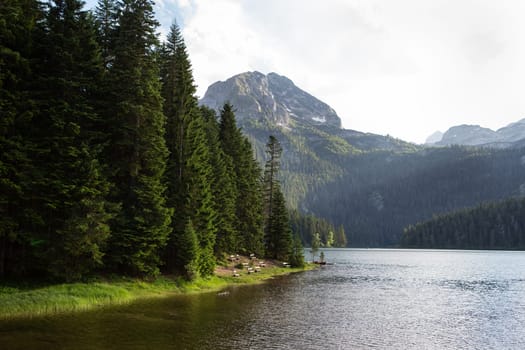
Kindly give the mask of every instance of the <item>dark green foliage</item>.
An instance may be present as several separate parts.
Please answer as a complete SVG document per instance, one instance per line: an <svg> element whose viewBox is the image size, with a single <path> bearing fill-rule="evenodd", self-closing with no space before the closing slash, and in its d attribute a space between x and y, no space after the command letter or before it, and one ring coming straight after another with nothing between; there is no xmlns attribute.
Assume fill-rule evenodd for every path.
<svg viewBox="0 0 525 350"><path fill-rule="evenodd" d="M199 276L199 253L200 249L199 245L199 241L191 220L189 220L183 232L174 238L178 253L176 256L176 264L183 267L182 272L185 278L189 280L193 280Z"/></svg>
<svg viewBox="0 0 525 350"><path fill-rule="evenodd" d="M237 191L238 195L237 202L237 217L239 225L238 231L239 231L241 250L247 253L252 252L259 256L264 256L265 252L264 242L263 219L263 205L261 175L261 170L258 163L253 157L253 151L249 141L246 138L241 148L241 158L239 162L235 164L239 172L238 184Z"/></svg>
<svg viewBox="0 0 525 350"><path fill-rule="evenodd" d="M304 255L304 248L302 244L301 240L298 234L294 234L293 241L290 253L289 254L289 262L292 267L301 267L301 268L305 266Z"/></svg>
<svg viewBox="0 0 525 350"><path fill-rule="evenodd" d="M216 228L215 224L216 216L211 187L213 176L210 161L210 155L206 137L206 131L204 121L201 115L197 114L192 119L188 125L185 143L186 149L189 153L185 155L186 160L185 165L185 176L183 179L183 188L186 192L186 201L184 209L184 215L192 220L199 242L200 249L199 256L199 273L204 276L212 275L215 265L214 249Z"/></svg>
<svg viewBox="0 0 525 350"><path fill-rule="evenodd" d="M161 52L162 63L161 68L162 94L165 101L164 106L164 113L167 118L166 131L166 142L170 153L167 163L167 170L164 178L168 188L167 196L169 205L174 208L173 225L173 230L167 252L168 262L167 269L182 270L187 267L176 264L177 259L176 255L181 253L175 243L178 235L184 234L185 229L182 223L191 220L199 241L198 270L201 275L206 276L213 274L215 263L214 250L217 218L212 186L214 178L207 123L198 107L191 68L185 45L178 28L174 23L168 36L168 40Z"/></svg>
<svg viewBox="0 0 525 350"><path fill-rule="evenodd" d="M409 226L405 228L401 243L402 247L417 248L477 249L525 249L525 198L516 198L498 202L485 203L476 207L438 216L428 221Z"/></svg>
<svg viewBox="0 0 525 350"><path fill-rule="evenodd" d="M234 178L234 168L231 157L225 154L220 144L219 137L219 128L214 111L205 107L201 107L201 112L206 122L207 130L213 174L213 184L212 188L217 216L216 226L217 226L215 253L219 259L225 254L230 254L238 251L239 243L238 233L236 227L237 222L236 213L236 202L237 196Z"/></svg>
<svg viewBox="0 0 525 350"><path fill-rule="evenodd" d="M176 244L177 236L182 235L185 229L185 224L188 220L186 216L186 190L183 184L185 176L185 151L184 142L191 111L195 110L197 103L193 94L195 90L191 71L186 71L182 61L188 61L184 44L178 26L173 24L167 38L167 42L161 47L160 60L161 93L164 100L163 109L166 120L166 143L169 153L166 165L166 171L164 177L167 188L167 205L174 210L172 220L172 233L169 239L166 251L166 270L171 271L184 271L184 264L180 264L178 248Z"/></svg>
<svg viewBox="0 0 525 350"><path fill-rule="evenodd" d="M231 107L226 107L230 125L219 125L213 111L198 107L189 59L179 29L174 25L166 43L160 50L151 0L100 0L94 16L82 9L83 3L78 0L56 0L43 4L33 0L0 1L0 122L0 278L39 276L69 281L83 279L98 271L136 276L154 276L164 263L168 272L178 273L188 279L212 275L217 259L227 253L240 252L264 255L261 173L250 144L237 127ZM291 245L286 241L281 256L292 253ZM284 206L282 195L277 206Z"/></svg>
<svg viewBox="0 0 525 350"><path fill-rule="evenodd" d="M253 156L253 151L250 143L242 134L240 130L236 125L235 116L231 105L225 104L220 115L220 122L219 137L221 146L223 151L226 156L230 157L234 167L235 191L237 195L236 202L237 230L239 234L238 249L244 253L253 253L259 256L264 256L264 244L263 221L262 213L263 209L261 177L261 171L258 164Z"/></svg>
<svg viewBox="0 0 525 350"><path fill-rule="evenodd" d="M311 246L314 235L319 233L320 245L327 247L338 247L342 248L346 247L347 241L343 226L339 226L337 229L330 223L323 219L310 215L301 214L298 210L290 210L290 219L293 232L297 233L304 245ZM330 245L328 244L332 235L334 242Z"/></svg>
<svg viewBox="0 0 525 350"><path fill-rule="evenodd" d="M263 182L264 186L265 216L266 222L265 224L267 228L271 224L272 216L273 196L276 190L281 187L278 178L278 173L280 166L280 160L282 152L282 148L278 140L272 135L270 135L269 140L266 146L266 151L267 159L264 170L264 180Z"/></svg>
<svg viewBox="0 0 525 350"><path fill-rule="evenodd" d="M108 220L112 217L111 206L106 201L109 185L98 160L101 150L94 141L93 127L97 116L92 108L94 93L102 71L99 49L95 41L95 26L88 12L82 11L82 3L76 0L57 1L49 7L44 21L39 22L38 40L35 44L35 51L38 55L33 64L34 84L33 94L37 112L32 124L32 137L34 144L33 164L36 168L31 191L33 201L32 208L42 222L33 228L30 240L34 255L48 270L52 275L70 280L79 278L94 268L102 265L102 251L109 236Z"/></svg>
<svg viewBox="0 0 525 350"><path fill-rule="evenodd" d="M113 198L122 204L122 210L113 223L113 233L110 250L112 263L122 271L133 274L156 274L160 263L159 252L164 248L170 232L171 210L167 208L165 201L166 188L162 181L168 154L164 139L165 129L165 118L162 112L162 99L160 95L159 73L154 50L158 43L155 31L158 24L153 17L152 2L147 0L134 1L124 0L119 21L119 27L114 50L115 54L114 63L109 73L113 89L113 98L114 103L110 144L108 160L111 166L112 178L116 188Z"/></svg>
<svg viewBox="0 0 525 350"><path fill-rule="evenodd" d="M290 227L290 223L283 194L277 186L271 199L273 200L272 211L270 214L271 219L267 221L268 223L266 229L266 255L270 257L283 261L287 261L290 257L290 253L294 250L292 232Z"/></svg>
<svg viewBox="0 0 525 350"><path fill-rule="evenodd" d="M335 234L335 240L334 247L339 247L343 248L347 246L348 243L347 240L346 234L343 225L341 225L336 229Z"/></svg>
<svg viewBox="0 0 525 350"><path fill-rule="evenodd" d="M318 232L315 232L312 236L310 253L312 254L312 260L315 261L315 258L320 247L321 247L321 243L320 236Z"/></svg>
<svg viewBox="0 0 525 350"><path fill-rule="evenodd" d="M26 208L30 200L28 193L32 181L33 165L30 158L32 147L29 133L34 107L27 90L31 75L30 61L32 57L31 48L34 27L37 20L41 15L36 1L29 0L0 1L0 156L0 278L7 274L20 273L29 268L30 262L26 254L21 253L28 247L28 235L24 230L23 225L30 226L33 221L31 212Z"/></svg>
<svg viewBox="0 0 525 350"><path fill-rule="evenodd" d="M113 63L114 57L114 46L117 38L119 7L116 0L99 0L95 11L95 15L97 27L97 39L100 45L103 62L106 69L110 69Z"/></svg>
<svg viewBox="0 0 525 350"><path fill-rule="evenodd" d="M302 204L310 212L335 224L344 226L350 246L365 247L373 247L395 245L399 243L404 227L429 219L434 215L474 206L484 201L501 200L518 194L525 178L525 168L522 164L523 149L510 149L504 150L461 147L448 147L427 149L422 151L399 154L390 152L372 152L348 158L344 176L337 180L310 193Z"/></svg>
<svg viewBox="0 0 525 350"><path fill-rule="evenodd" d="M266 254L271 257L282 260L287 260L292 249L292 235L290 227L290 222L283 195L280 188L280 184L278 180L278 174L282 149L278 140L272 134L267 144L267 160L265 165L264 178L264 193L265 215L265 232Z"/></svg>
<svg viewBox="0 0 525 350"><path fill-rule="evenodd" d="M90 273L96 268L100 268L103 263L103 256L107 241L110 235L109 221L114 215L112 211L114 207L107 203L105 199L109 189L109 185L100 172L100 166L96 159L89 160L89 154L85 154L87 160L79 164L82 183L75 186L78 191L77 197L78 201L72 204L70 210L71 214L65 221L61 229L56 230L56 240L53 240L50 252L49 270L55 275L70 280L77 280Z"/></svg>
<svg viewBox="0 0 525 350"><path fill-rule="evenodd" d="M198 115L197 108L197 101L194 95L196 90L185 45L178 27L175 23L171 28L166 42L161 49L161 68L162 96L164 100L163 110L166 117L166 142L169 152L165 177L168 188L168 204L174 208L177 204L181 205L181 198L180 193L184 176L185 156L186 149L184 144L187 131L187 127L193 116ZM184 219L180 225L184 227ZM174 215L178 215L176 210Z"/></svg>

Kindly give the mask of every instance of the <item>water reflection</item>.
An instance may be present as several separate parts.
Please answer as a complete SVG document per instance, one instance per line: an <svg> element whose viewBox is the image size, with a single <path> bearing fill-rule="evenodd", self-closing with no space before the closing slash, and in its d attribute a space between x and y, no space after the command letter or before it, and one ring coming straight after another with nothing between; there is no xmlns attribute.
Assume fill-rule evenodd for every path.
<svg viewBox="0 0 525 350"><path fill-rule="evenodd" d="M277 279L267 284L229 289L226 294L213 293L144 301L123 307L108 308L81 314L32 320L0 323L0 343L3 349L238 349L360 349L366 348L393 349L525 349L525 253L512 252L424 251L389 250L331 250L325 252L326 258L335 264L318 270Z"/></svg>

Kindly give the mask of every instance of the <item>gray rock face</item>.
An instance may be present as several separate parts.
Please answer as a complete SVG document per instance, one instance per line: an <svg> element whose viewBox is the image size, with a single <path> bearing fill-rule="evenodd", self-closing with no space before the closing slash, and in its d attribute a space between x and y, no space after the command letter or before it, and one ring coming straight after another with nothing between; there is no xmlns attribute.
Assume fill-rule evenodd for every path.
<svg viewBox="0 0 525 350"><path fill-rule="evenodd" d="M425 142L427 144L433 144L438 142L442 140L444 134L440 131L436 131L427 138Z"/></svg>
<svg viewBox="0 0 525 350"><path fill-rule="evenodd" d="M443 145L450 145L454 144L459 145L479 145L496 142L498 140L498 136L496 132L490 129L481 127L477 125L461 125L452 127L445 132L442 139L438 144Z"/></svg>
<svg viewBox="0 0 525 350"><path fill-rule="evenodd" d="M246 118L255 121L267 121L285 128L293 127L293 121L313 125L326 125L341 128L341 121L337 114L331 107L297 87L290 79L275 73L263 74L259 72L247 72L235 76L223 82L216 82L209 87L200 103L218 111L226 102L230 102L237 111L237 115L240 125Z"/></svg>
<svg viewBox="0 0 525 350"><path fill-rule="evenodd" d="M442 139L434 144L439 146L456 145L482 146L503 148L512 147L516 147L525 140L525 119L510 124L496 131L476 125L461 125L452 127L444 133Z"/></svg>
<svg viewBox="0 0 525 350"><path fill-rule="evenodd" d="M500 139L506 142L514 142L519 141L525 139L525 119L521 119L519 122L512 123L505 127L501 128L497 131L497 135L498 133Z"/></svg>

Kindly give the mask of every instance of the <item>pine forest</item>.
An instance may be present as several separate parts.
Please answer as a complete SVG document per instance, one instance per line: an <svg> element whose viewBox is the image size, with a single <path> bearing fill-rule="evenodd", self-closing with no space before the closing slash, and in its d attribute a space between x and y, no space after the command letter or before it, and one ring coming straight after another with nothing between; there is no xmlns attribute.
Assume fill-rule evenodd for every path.
<svg viewBox="0 0 525 350"><path fill-rule="evenodd" d="M236 123L233 106L225 104L218 117L214 111L198 105L190 60L179 27L174 23L164 43L160 41L151 0L100 0L94 12L86 11L81 0L55 0L45 3L35 0L11 0L0 4L0 156L0 278L39 276L64 281L81 280L98 273L114 273L127 276L155 276L161 272L183 276L188 279L212 275L217 262L232 253L255 254L302 264L302 247L299 239L292 234L288 213L278 179L280 149L278 140L271 136L267 147L269 159L264 173L254 156L254 150Z"/></svg>

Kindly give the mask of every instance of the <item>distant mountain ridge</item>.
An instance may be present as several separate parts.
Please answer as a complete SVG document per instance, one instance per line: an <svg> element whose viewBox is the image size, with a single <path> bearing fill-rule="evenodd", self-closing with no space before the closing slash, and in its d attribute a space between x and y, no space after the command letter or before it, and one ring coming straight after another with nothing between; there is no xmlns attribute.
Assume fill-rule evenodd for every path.
<svg viewBox="0 0 525 350"><path fill-rule="evenodd" d="M482 127L478 125L460 125L451 127L445 132L440 140L429 138L426 143L438 146L459 145L476 146L493 147L498 148L521 147L525 141L525 118L510 124L495 131L491 129Z"/></svg>

